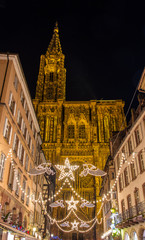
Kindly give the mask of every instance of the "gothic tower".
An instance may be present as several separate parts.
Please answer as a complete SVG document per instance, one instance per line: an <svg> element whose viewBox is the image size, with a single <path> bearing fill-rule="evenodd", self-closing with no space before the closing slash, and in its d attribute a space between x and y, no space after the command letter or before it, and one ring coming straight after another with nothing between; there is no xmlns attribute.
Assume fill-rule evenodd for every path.
<svg viewBox="0 0 145 240"><path fill-rule="evenodd" d="M80 172L84 163L95 165L98 168L103 170L105 163L110 152L109 147L109 139L112 135L112 131L119 131L123 129L126 124L124 112L124 102L121 100L101 100L79 101L66 101L65 97L66 75L66 70L64 67L64 55L63 55L59 38L59 32L57 24L56 24L53 35L45 55L41 55L39 73L37 83L35 99L33 101L34 107L39 121L41 132L41 136L43 141L42 148L48 161L49 159L54 165L59 164L63 165L67 156L73 166L75 164L80 166L78 170L75 173L75 180L72 184L74 189L78 192L78 194L89 201L95 201L95 209L78 208L79 217L90 220L97 212L100 205L99 200L99 193L101 185L101 177L94 177L90 175L86 177L80 177ZM64 239L69 240L73 238L78 239L95 239L95 228L93 228L91 232L81 236L75 233L68 234L64 234L60 231L58 235ZM69 199L72 195L72 191L65 187L59 198ZM57 219L61 219L66 216L65 210L58 208L57 214L54 210L54 214ZM61 183L56 178L56 191L58 190Z"/></svg>

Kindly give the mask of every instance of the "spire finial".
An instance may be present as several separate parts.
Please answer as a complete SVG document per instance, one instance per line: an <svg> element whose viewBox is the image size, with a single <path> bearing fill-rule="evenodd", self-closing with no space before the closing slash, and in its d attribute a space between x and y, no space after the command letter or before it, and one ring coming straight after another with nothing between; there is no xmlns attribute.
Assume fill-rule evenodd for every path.
<svg viewBox="0 0 145 240"><path fill-rule="evenodd" d="M58 22L56 21L54 29L54 33L58 33L59 31L58 26Z"/></svg>

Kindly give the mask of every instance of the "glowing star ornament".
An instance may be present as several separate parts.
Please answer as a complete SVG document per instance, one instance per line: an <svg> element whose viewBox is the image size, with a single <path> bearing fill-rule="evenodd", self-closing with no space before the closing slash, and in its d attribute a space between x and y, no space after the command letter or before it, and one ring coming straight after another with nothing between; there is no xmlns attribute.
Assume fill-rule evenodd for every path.
<svg viewBox="0 0 145 240"><path fill-rule="evenodd" d="M72 209L72 208L76 210L77 210L76 203L77 205L79 201L75 201L73 197L72 195L71 200L67 200L66 202L68 205L68 210Z"/></svg>
<svg viewBox="0 0 145 240"><path fill-rule="evenodd" d="M79 222L75 222L77 221L75 219L74 222L71 222L72 228L72 230L78 230L78 226Z"/></svg>
<svg viewBox="0 0 145 240"><path fill-rule="evenodd" d="M58 179L59 180L61 180L65 178L66 177L70 178L72 181L75 181L74 174L73 176L73 171L74 171L80 167L77 165L70 165L69 159L67 158L66 157L65 164L63 165L55 165L56 168L60 171L61 171L60 175Z"/></svg>

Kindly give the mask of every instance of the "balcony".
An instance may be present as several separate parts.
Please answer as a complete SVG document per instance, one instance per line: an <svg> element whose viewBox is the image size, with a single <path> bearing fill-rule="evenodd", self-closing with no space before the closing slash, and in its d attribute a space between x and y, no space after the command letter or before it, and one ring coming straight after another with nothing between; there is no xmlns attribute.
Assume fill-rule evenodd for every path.
<svg viewBox="0 0 145 240"><path fill-rule="evenodd" d="M117 227L120 228L126 228L139 223L145 221L145 201L143 202L142 202L137 205L130 208L121 214L118 215L116 219Z"/></svg>

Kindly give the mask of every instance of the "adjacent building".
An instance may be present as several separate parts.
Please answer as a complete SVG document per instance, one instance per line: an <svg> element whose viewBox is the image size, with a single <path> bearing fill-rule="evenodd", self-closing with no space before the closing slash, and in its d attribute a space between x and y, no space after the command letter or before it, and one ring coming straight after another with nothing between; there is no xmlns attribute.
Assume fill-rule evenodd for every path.
<svg viewBox="0 0 145 240"><path fill-rule="evenodd" d="M102 237L104 239L111 239L111 211L110 211L112 207L116 209L115 227L120 229L120 239L127 240L141 240L145 239L145 97L144 93L145 79L145 70L142 75L138 90L143 93L138 93L138 98L139 104L135 112L132 108L131 115L131 119L129 123L127 128L123 131L117 133L111 143L111 159L105 167L109 166L107 171L108 175L103 179L101 193L103 197L107 199L107 195L111 196L111 200L108 209L107 207L108 214L105 210L108 204L106 200L104 203L104 209L103 213L104 223L104 229ZM106 183L109 178L111 168L114 164L113 179L114 177L113 184L108 181L109 184ZM114 199L117 204L113 205L114 203ZM107 188L107 191L104 190Z"/></svg>
<svg viewBox="0 0 145 240"><path fill-rule="evenodd" d="M18 55L14 54L0 54L0 237L2 240L7 239L25 238L30 239L37 238L41 239L42 236L41 232L41 228L44 221L43 216L41 213L42 209L42 197L41 199L44 176L34 177L29 175L28 172L30 169L43 162L45 162L45 157L41 150L40 145L43 143L39 134L40 130L38 122L35 113L26 81Z"/></svg>

